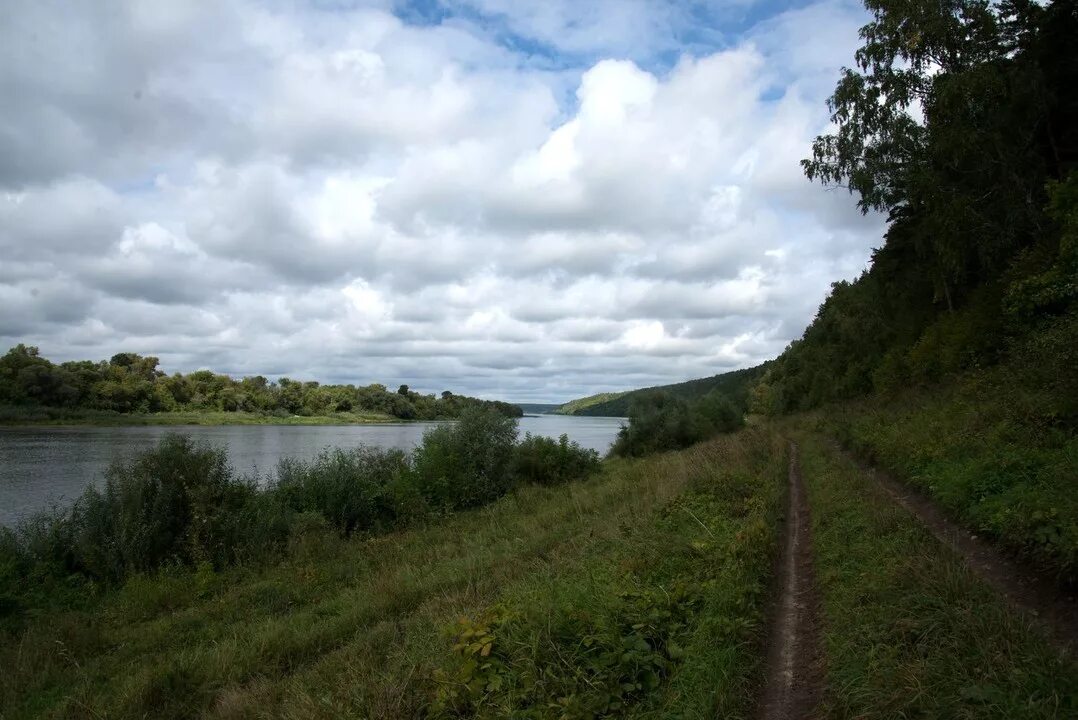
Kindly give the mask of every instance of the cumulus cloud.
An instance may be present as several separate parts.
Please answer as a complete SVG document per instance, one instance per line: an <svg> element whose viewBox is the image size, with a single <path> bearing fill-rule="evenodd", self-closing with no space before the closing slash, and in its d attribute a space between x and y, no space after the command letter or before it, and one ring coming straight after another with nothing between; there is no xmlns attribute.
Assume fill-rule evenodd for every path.
<svg viewBox="0 0 1078 720"><path fill-rule="evenodd" d="M880 235L881 219L859 215L848 196L808 184L797 163L828 122L824 99L856 46L864 11L844 0L826 0L782 13L751 1L723 4L653 1L513 3L496 0L443 0L439 3L257 4L249 2L72 4L15 0L0 27L0 90L9 101L0 115L0 342L30 342L55 359L107 357L122 349L159 355L168 370L214 370L451 390L524 401L562 400L592 392L683 380L755 364L778 353L808 322L832 280L857 274Z"/></svg>

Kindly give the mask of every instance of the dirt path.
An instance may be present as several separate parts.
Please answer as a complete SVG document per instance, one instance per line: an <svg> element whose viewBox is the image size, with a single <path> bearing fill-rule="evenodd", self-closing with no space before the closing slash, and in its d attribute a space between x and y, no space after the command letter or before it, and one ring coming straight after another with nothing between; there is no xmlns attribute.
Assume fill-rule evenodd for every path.
<svg viewBox="0 0 1078 720"><path fill-rule="evenodd" d="M802 483L797 445L790 442L788 504L782 552L778 564L775 585L778 599L774 608L767 655L767 676L757 715L760 720L801 720L814 717L823 687L823 666L819 640L819 599L815 584L811 538L811 520L807 497Z"/></svg>
<svg viewBox="0 0 1078 720"><path fill-rule="evenodd" d="M836 450L852 460L891 498L915 517L941 542L963 557L971 569L1013 606L1027 613L1059 649L1072 655L1078 654L1078 602L1073 594L1064 594L1055 582L1034 572L1018 563L987 542L947 519L932 500L882 471L868 465L836 445Z"/></svg>

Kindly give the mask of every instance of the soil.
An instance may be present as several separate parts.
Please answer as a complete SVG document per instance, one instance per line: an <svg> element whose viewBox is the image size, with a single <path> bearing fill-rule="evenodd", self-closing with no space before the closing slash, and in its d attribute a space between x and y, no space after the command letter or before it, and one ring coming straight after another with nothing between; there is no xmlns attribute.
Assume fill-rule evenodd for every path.
<svg viewBox="0 0 1078 720"><path fill-rule="evenodd" d="M1012 606L1023 612L1034 624L1039 625L1049 640L1064 653L1074 656L1078 653L1078 603L1074 591L1064 592L1054 578L1023 565L997 548L947 518L934 501L879 469L865 464L848 452L838 450L855 462L884 492L921 522L940 542L949 547L966 561L971 570L996 591Z"/></svg>
<svg viewBox="0 0 1078 720"><path fill-rule="evenodd" d="M797 445L791 442L789 455L788 506L784 530L783 547L777 563L774 595L777 599L772 610L771 629L767 650L767 672L756 716L761 720L801 720L815 717L824 686L824 671L820 640L820 602L815 580L812 546L810 509L801 476Z"/></svg>

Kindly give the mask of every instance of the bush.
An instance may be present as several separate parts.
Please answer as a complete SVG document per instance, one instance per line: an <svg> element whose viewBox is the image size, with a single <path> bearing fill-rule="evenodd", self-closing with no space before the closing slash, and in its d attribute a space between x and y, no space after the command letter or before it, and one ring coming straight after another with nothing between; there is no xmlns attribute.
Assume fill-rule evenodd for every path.
<svg viewBox="0 0 1078 720"><path fill-rule="evenodd" d="M743 414L728 398L717 392L710 393L692 404L672 395L661 392L642 396L634 400L630 407L628 425L622 427L611 450L611 454L623 456L641 456L653 453L684 448L718 433L730 432L743 426Z"/></svg>
<svg viewBox="0 0 1078 720"><path fill-rule="evenodd" d="M308 462L286 458L278 464L277 480L273 488L287 507L296 512L316 511L343 535L358 531L387 530L398 524L397 494L393 489L409 472L408 456L402 451L394 449L386 450L365 447L347 451L343 450L323 451L315 460Z"/></svg>
<svg viewBox="0 0 1078 720"><path fill-rule="evenodd" d="M170 562L186 564L209 562L218 566L234 560L237 549L250 540L249 516L241 510L258 492L251 482L235 477L228 464L225 450L195 443L188 437L168 434L156 448L127 463L114 463L106 473L105 487L100 491L92 487L77 501L68 520L73 529L74 568L95 577L117 579L133 571L149 570Z"/></svg>
<svg viewBox="0 0 1078 720"><path fill-rule="evenodd" d="M534 436L528 433L522 441L515 447L513 455L512 474L517 481L549 486L560 484L585 477L598 471L600 466L599 454L595 451L583 448L576 442L569 442L567 435L563 434L557 441L543 436Z"/></svg>
<svg viewBox="0 0 1078 720"><path fill-rule="evenodd" d="M133 572L148 571L171 563L193 565L204 562L219 566L251 554L256 546L263 555L267 546L281 543L287 535L287 523L280 506L258 492L253 483L233 475L224 450L196 444L188 437L168 435L153 449L131 461L110 466L103 489L90 486L69 510L53 509L26 519L3 543L17 548L23 572L39 576L79 574L100 580L119 581Z"/></svg>
<svg viewBox="0 0 1078 720"><path fill-rule="evenodd" d="M466 410L456 423L440 426L428 431L413 457L413 476L416 487L432 506L448 510L457 510L482 505L502 496L511 489L512 479L510 469L517 432L516 420L492 410Z"/></svg>
<svg viewBox="0 0 1078 720"><path fill-rule="evenodd" d="M720 433L729 433L741 428L744 424L744 416L742 410L735 405L728 397L719 392L714 391L707 394L696 403L694 409L703 418L705 431L709 435Z"/></svg>

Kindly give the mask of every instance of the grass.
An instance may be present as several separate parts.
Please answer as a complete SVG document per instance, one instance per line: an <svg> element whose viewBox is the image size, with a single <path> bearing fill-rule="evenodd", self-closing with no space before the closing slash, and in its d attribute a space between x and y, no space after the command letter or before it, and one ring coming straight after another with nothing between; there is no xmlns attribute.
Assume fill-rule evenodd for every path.
<svg viewBox="0 0 1078 720"><path fill-rule="evenodd" d="M841 414L833 412L823 425L849 447L933 498L952 518L1070 585L1078 582L1078 437L1072 430L1048 426L1021 416L1022 404L971 378L953 385L908 393L896 399L877 399L848 406Z"/></svg>
<svg viewBox="0 0 1078 720"><path fill-rule="evenodd" d="M665 597L673 580L695 586L692 608L674 632L688 659L672 661L653 688L647 679L629 697L638 716L664 716L665 707L682 707L686 716L710 715L715 707L730 708L733 716L747 712L758 662L755 644L773 541L774 478L767 474L770 443L765 433L750 430L751 435L725 438L685 451L632 462L612 461L592 480L555 487L526 486L478 510L458 513L426 526L369 539L343 539L318 524L293 536L277 561L214 571L208 564L134 576L118 589L92 592L75 605L38 610L18 633L0 643L0 717L372 717L420 717L428 713L440 690L439 673L457 660L447 631L461 618L483 618L496 607L520 609L513 638L542 638L546 621L570 622L566 611L577 606L594 608L596 634L605 639L626 620L624 610L651 613L650 599ZM538 658L518 648L513 673ZM667 643L660 649L668 661L676 654ZM632 591L612 600L611 589Z"/></svg>
<svg viewBox="0 0 1078 720"><path fill-rule="evenodd" d="M495 606L460 622L453 633L456 645L435 676L440 682L435 708L442 717L585 718L615 716L662 718L749 717L761 668L760 639L766 590L774 555L784 453L767 432L747 432L735 438L724 438L645 464L646 472L673 471L686 483L685 491L648 521L626 527L618 539L586 554L580 563L547 567L506 589Z"/></svg>
<svg viewBox="0 0 1078 720"><path fill-rule="evenodd" d="M952 518L1060 580L1063 585L1078 586L1078 373L1074 372L1078 342L1078 318L1067 318L1036 332L1000 365L950 378L940 384L883 395L827 409L821 415L823 428L864 457L875 462L933 498Z"/></svg>
<svg viewBox="0 0 1078 720"><path fill-rule="evenodd" d="M824 607L824 629L829 687L823 714L837 718L1064 718L1078 715L1078 666L1059 657L1046 641L972 574L959 558L938 543L918 522L876 490L853 463L834 452L818 435L801 434L803 471L812 507L816 570Z"/></svg>
<svg viewBox="0 0 1078 720"><path fill-rule="evenodd" d="M0 425L35 425L58 426L70 425L129 426L161 425L168 426L199 425L213 426L224 425L333 425L396 423L405 422L398 418L380 413L364 413L342 412L316 416L280 415L247 412L201 411L183 411L148 413L121 413L101 410L5 406L0 408Z"/></svg>

